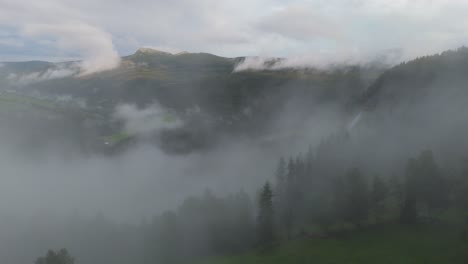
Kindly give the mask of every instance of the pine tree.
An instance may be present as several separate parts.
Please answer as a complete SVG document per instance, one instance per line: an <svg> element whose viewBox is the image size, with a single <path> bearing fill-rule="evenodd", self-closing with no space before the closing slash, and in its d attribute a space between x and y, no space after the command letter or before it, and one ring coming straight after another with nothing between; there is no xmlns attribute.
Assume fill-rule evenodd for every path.
<svg viewBox="0 0 468 264"><path fill-rule="evenodd" d="M228 197L225 201L225 205L227 206L225 215L222 218L220 225L223 238L222 244L224 244L224 250L219 253L226 254L235 254L251 248L255 238L255 218L253 217L252 206L250 198L245 191L242 190L237 193Z"/></svg>
<svg viewBox="0 0 468 264"><path fill-rule="evenodd" d="M34 264L74 264L75 261L73 257L71 257L66 249L62 249L58 251L50 250L48 251L45 257L41 257L36 260Z"/></svg>
<svg viewBox="0 0 468 264"><path fill-rule="evenodd" d="M294 170L292 161L289 161L287 168L285 160L281 158L278 163L275 178L276 176L275 199L275 209L278 213L279 221L278 221L280 229L284 230L289 237L292 223L291 194L291 187L290 183L294 177L292 174Z"/></svg>
<svg viewBox="0 0 468 264"><path fill-rule="evenodd" d="M405 193L401 211L400 214L400 221L405 224L412 224L416 223L418 214L417 211L417 198L419 194L418 188L417 175L417 161L414 159L409 159L407 165L406 170Z"/></svg>
<svg viewBox="0 0 468 264"><path fill-rule="evenodd" d="M156 248L156 252L155 252L157 260L166 263L173 263L177 261L179 256L177 252L177 248L180 247L178 232L177 220L177 216L175 212L169 211L165 211L160 217L160 223L157 234Z"/></svg>
<svg viewBox="0 0 468 264"><path fill-rule="evenodd" d="M468 241L468 160L465 160L462 169L459 179L457 183L458 184L457 189L456 196L456 204L459 209L461 213L461 217L464 218L464 227L461 232L461 237L463 241Z"/></svg>
<svg viewBox="0 0 468 264"><path fill-rule="evenodd" d="M371 199L372 207L374 215L376 222L378 222L382 215L385 210L385 202L389 192L389 189L387 185L384 180L382 180L379 176L375 176L373 180L373 184L372 188Z"/></svg>
<svg viewBox="0 0 468 264"><path fill-rule="evenodd" d="M284 186L282 192L278 198L280 199L279 204L278 217L279 215L279 222L281 229L285 232L287 237L290 238L292 235L293 225L295 217L295 210L297 207L296 201L297 201L296 197L299 191L297 187L298 172L297 167L297 163L290 157L287 167L286 177L284 182Z"/></svg>
<svg viewBox="0 0 468 264"><path fill-rule="evenodd" d="M272 245L274 241L275 237L274 232L274 222L273 201L272 203L273 194L269 183L267 182L262 189L260 194L259 203L259 209L257 222L258 242L260 246L264 247L268 247Z"/></svg>
<svg viewBox="0 0 468 264"><path fill-rule="evenodd" d="M417 174L418 182L418 187L420 190L420 199L426 206L428 215L432 215L435 210L444 208L447 203L447 191L445 182L435 161L431 150L424 150L420 155L418 161L418 176Z"/></svg>
<svg viewBox="0 0 468 264"><path fill-rule="evenodd" d="M282 207L281 203L285 200L285 196L287 185L287 173L288 175L287 167L285 159L281 157L278 162L277 167L275 173L275 190L276 198L278 201L277 205Z"/></svg>
<svg viewBox="0 0 468 264"><path fill-rule="evenodd" d="M401 181L397 175L392 175L389 180L389 190L390 190L389 194L394 200L399 210L403 207L404 197L404 187Z"/></svg>
<svg viewBox="0 0 468 264"><path fill-rule="evenodd" d="M461 174L458 183L458 190L456 194L456 203L458 208L465 214L466 223L468 226L468 160L466 160L464 165L463 166Z"/></svg>
<svg viewBox="0 0 468 264"><path fill-rule="evenodd" d="M347 172L345 180L346 180L347 194L346 219L347 220L359 227L363 221L367 220L369 213L369 193L367 183L365 179L361 173L357 168L353 168Z"/></svg>
<svg viewBox="0 0 468 264"><path fill-rule="evenodd" d="M276 185L281 187L281 185L285 183L287 171L285 159L282 157L281 157L278 162L278 163L275 174L276 181Z"/></svg>
<svg viewBox="0 0 468 264"><path fill-rule="evenodd" d="M347 199L345 183L343 177L338 177L332 180L332 217L335 221L339 221L344 220L346 213L347 203Z"/></svg>

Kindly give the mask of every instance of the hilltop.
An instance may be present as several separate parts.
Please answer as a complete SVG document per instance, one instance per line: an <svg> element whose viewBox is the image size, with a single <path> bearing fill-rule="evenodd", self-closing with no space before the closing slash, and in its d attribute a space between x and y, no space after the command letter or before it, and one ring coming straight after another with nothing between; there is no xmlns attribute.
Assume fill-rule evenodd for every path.
<svg viewBox="0 0 468 264"><path fill-rule="evenodd" d="M343 66L325 70L316 68L233 71L237 64L246 58L227 58L205 53L183 53L175 54L148 48L140 48L134 54L123 57L120 67L113 70L82 76L73 73L76 62L53 63L40 61L5 63L0 69L0 90L35 99L57 102L65 98L74 104L76 111L86 112L99 117L99 128L92 133L104 138L123 132L118 123L113 123L113 116L117 105L128 104L144 109L156 103L168 111L184 120L184 126L164 136L172 140L185 142L182 152L190 151L193 147L206 148L206 138L214 139L223 134L242 134L254 138L267 139L298 137L297 132L286 134L268 132L268 128L281 112L293 102L306 118L325 105L341 115L343 125L361 110L365 110L364 123L377 123L382 121L382 116L390 117L399 114L409 117L421 110L412 102L424 102L425 97L435 101L433 94L444 100L443 105L457 106L459 111L464 111L464 102L460 101L466 93L463 84L467 82L468 54L466 47L406 62L386 70L364 66ZM415 117L415 124L422 121ZM299 134L303 128L298 128Z"/></svg>
<svg viewBox="0 0 468 264"><path fill-rule="evenodd" d="M80 77L76 72L76 62L53 63L45 62L26 62L6 63L0 69L0 90L29 97L52 101L65 97L85 107L85 111L95 114L110 122L97 130L104 137L121 133L119 124L111 124L116 106L124 104L131 104L143 109L155 103L185 119L186 126L174 136L167 137L179 141L188 140L184 152L190 150L192 146L204 147L203 138L215 138L223 134L246 134L250 137L264 137L266 128L290 100L298 100L298 104L307 104L306 112L312 112L321 104L334 104L340 112L353 107L353 100L361 94L375 71L364 67L348 66L330 70L306 69L264 70L234 72L235 66L246 58L227 58L205 53L185 53L173 54L149 48L140 48L134 54L122 57L121 66L115 69ZM197 109L198 116L188 117L186 113Z"/></svg>

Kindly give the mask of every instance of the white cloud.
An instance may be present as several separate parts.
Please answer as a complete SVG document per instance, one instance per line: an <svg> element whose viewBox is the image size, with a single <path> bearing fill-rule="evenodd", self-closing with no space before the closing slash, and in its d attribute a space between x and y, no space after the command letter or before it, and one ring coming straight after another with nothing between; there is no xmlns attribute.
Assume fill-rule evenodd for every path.
<svg viewBox="0 0 468 264"><path fill-rule="evenodd" d="M159 132L163 129L171 129L179 127L182 125L182 121L174 114L155 103L151 106L143 109L138 109L136 106L127 104L117 106L114 115L118 120L124 121L125 129L126 132L132 135L139 135L141 136L150 135L155 132Z"/></svg>
<svg viewBox="0 0 468 264"><path fill-rule="evenodd" d="M402 60L458 47L468 42L465 32L468 22L468 2L460 0L447 1L443 0L355 0L351 1L333 0L288 1L266 0L229 0L225 1L209 0L181 0L177 1L157 0L118 1L104 0L99 1L85 0L80 1L62 0L27 1L0 0L0 24L19 29L33 25L48 25L46 29L36 29L42 33L29 36L37 41L46 41L42 36L47 35L56 40L58 55L69 56L78 49L82 52L77 55L90 62L89 71L98 70L109 66L107 58L112 58L116 53L112 51L116 49L124 56L143 46L170 47L180 50L209 52L225 56L258 55L268 57L308 57L312 58L329 56L333 61L338 55L346 58L379 53L383 50L402 49ZM96 54L105 55L95 58Z"/></svg>
<svg viewBox="0 0 468 264"><path fill-rule="evenodd" d="M391 49L376 53L367 52L361 53L357 51L347 50L332 53L330 52L320 52L298 55L285 58L278 58L257 56L247 57L236 65L233 72L253 70L276 70L292 68L315 68L325 70L338 65L367 65L370 63L376 63L387 66L394 65L402 61L402 51L399 49Z"/></svg>
<svg viewBox="0 0 468 264"><path fill-rule="evenodd" d="M60 65L60 64L55 67L47 69L46 71L40 72L34 72L27 74L23 74L17 75L19 74L10 73L7 77L8 80L16 84L23 85L49 80L63 78L71 76L78 75L80 72L79 64L64 65Z"/></svg>
<svg viewBox="0 0 468 264"><path fill-rule="evenodd" d="M56 39L55 45L59 50L79 52L83 59L80 63L80 75L84 75L106 70L112 69L118 66L120 62L120 58L113 46L111 35L95 27L84 23L78 22L79 23L60 24L26 24L23 29L23 34L29 37L39 37L44 36Z"/></svg>

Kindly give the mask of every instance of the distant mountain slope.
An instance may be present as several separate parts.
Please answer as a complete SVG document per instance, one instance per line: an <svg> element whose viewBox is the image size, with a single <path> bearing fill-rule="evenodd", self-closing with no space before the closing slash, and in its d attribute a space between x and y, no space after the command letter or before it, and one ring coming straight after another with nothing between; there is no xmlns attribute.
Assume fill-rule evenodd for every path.
<svg viewBox="0 0 468 264"><path fill-rule="evenodd" d="M309 133L304 124L309 116L319 116L326 109L337 113L343 126L362 108L368 112L359 119L371 126L378 127L379 133L394 130L393 135L408 136L408 140L419 141L422 145L437 139L437 133L449 133L454 140L464 138L458 134L465 133L464 116L460 114L468 111L468 88L468 48L461 48L455 51L447 51L436 55L419 58L396 66L384 72L369 85L368 80L381 70L371 67L345 66L327 70L309 69L289 69L233 72L234 67L245 58L226 58L204 53L192 53L172 54L149 49L140 49L134 54L124 57L119 68L86 76L79 76L70 72L77 67L75 62L56 63L32 62L4 63L0 70L0 90L47 101L63 103L76 106L73 111L89 113L99 117L99 121L89 118L82 118L83 122L100 125L92 131L103 139L122 134L123 125L114 121L115 107L124 104L133 104L142 110L156 103L183 121L183 126L159 133L155 142L164 142L164 148L185 152L195 148L203 148L215 142L217 137L224 134L239 135L271 141L300 136L301 133ZM284 116L285 109L294 110L294 118L278 127L278 119ZM432 133L420 132L426 129ZM95 136L89 142L96 142ZM449 128L458 127L456 131Z"/></svg>
<svg viewBox="0 0 468 264"><path fill-rule="evenodd" d="M468 48L463 47L456 50L450 50L434 55L422 57L417 59L402 63L384 72L367 90L362 99L371 107L375 107L379 102L387 104L391 102L395 103L407 100L416 100L428 94L429 90L436 89L447 92L451 89L456 89L460 91L468 93L468 88L457 89L461 86L465 86L468 80Z"/></svg>
<svg viewBox="0 0 468 264"><path fill-rule="evenodd" d="M332 105L336 111L346 113L354 107L356 100L366 88L367 80L375 75L376 69L353 66L345 66L327 70L309 69L291 69L234 72L234 67L245 58L226 58L204 53L190 53L172 54L150 49L139 49L136 53L122 58L121 66L113 70L85 76L77 76L75 62L56 63L40 62L5 63L0 69L0 90L56 101L64 98L107 120L112 121L116 106L124 104L133 104L143 109L156 103L184 118L183 132L177 131L176 136L164 135L166 139L173 139L179 143L183 138L190 139L189 146L200 146L196 139L208 137L214 139L217 135L225 133L264 137L285 107L291 108L291 101L304 116L317 112L321 105ZM110 125L112 133L120 133L118 126ZM195 116L186 114L194 109L200 114Z"/></svg>
<svg viewBox="0 0 468 264"><path fill-rule="evenodd" d="M454 167L458 166L462 158L468 156L468 125L466 113L468 113L468 48L463 47L458 49L416 59L396 66L384 72L366 91L361 98L359 103L364 111L355 132L358 137L363 137L362 142L369 146L380 146L372 150L373 156L378 151L382 152L381 156L389 158L415 153L423 149L431 149L440 155L440 159L449 162L455 162Z"/></svg>
<svg viewBox="0 0 468 264"><path fill-rule="evenodd" d="M234 66L244 58L226 58L204 53L184 53L176 55L149 49L140 49L134 54L123 58L121 66L114 70L82 77L72 76L65 78L42 78L40 82L13 82L21 78L36 72L40 78L49 69L70 66L65 64L60 65L43 62L6 63L0 70L0 87L7 88L13 88L24 91L36 90L43 93L56 94L69 94L87 99L91 105L99 104L105 101L114 104L121 102L135 103L141 105L149 104L156 99L170 107L182 108L195 104L202 104L208 101L213 102L213 97L221 99L225 103L229 104L233 94L241 92L231 90L243 90L239 97L258 95L260 91L273 89L284 86L290 89L305 89L314 97L329 97L333 100L334 95L345 98L358 95L365 87L362 83L362 78L366 73L366 69L354 67L343 68L330 71L321 71L312 69L302 70L289 69L278 71L254 71L233 73ZM226 94L226 98L218 97Z"/></svg>

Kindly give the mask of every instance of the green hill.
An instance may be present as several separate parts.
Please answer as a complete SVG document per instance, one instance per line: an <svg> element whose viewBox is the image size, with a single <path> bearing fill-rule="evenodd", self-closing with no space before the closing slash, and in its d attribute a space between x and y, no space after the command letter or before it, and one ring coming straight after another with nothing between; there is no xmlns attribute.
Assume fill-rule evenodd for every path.
<svg viewBox="0 0 468 264"><path fill-rule="evenodd" d="M246 264L258 264L262 263L269 264L295 263L360 264L373 264L377 263L386 264L438 264L443 263L460 264L468 262L468 244L459 238L459 233L455 228L439 226L407 227L395 225L388 225L350 233L340 237L318 238L306 238L289 241L279 245L276 250L268 252L253 252L242 255L210 258L200 262L200 264L235 264L239 263Z"/></svg>

